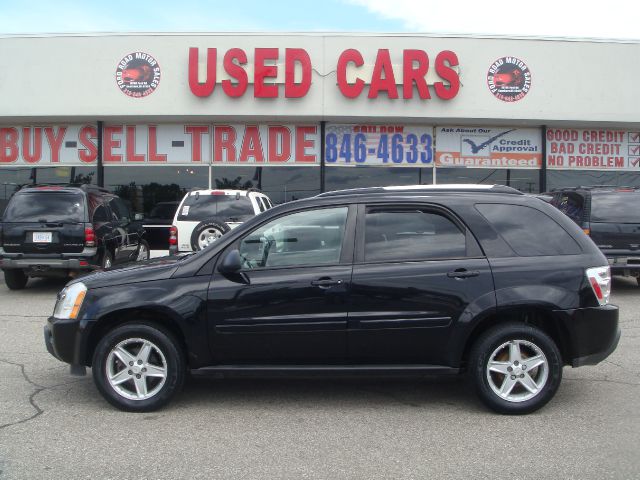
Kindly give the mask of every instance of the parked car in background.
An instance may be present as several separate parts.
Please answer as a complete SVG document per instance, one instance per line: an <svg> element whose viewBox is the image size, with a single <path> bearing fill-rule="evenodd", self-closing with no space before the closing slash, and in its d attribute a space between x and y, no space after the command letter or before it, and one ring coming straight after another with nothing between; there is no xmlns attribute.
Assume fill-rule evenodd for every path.
<svg viewBox="0 0 640 480"><path fill-rule="evenodd" d="M575 222L592 238L595 243L606 256L611 267L612 274L634 277L640 286L640 190L636 187L600 186L581 187L558 189L546 194L553 196L551 203Z"/></svg>
<svg viewBox="0 0 640 480"><path fill-rule="evenodd" d="M120 198L104 189L89 185L73 186L46 185L24 187L13 195L4 213L0 227L0 266L4 272L5 282L10 289L21 289L25 287L29 277L62 276L74 275L97 268L108 268L115 264L149 258L149 247L146 241L142 224L135 220L127 204Z"/></svg>
<svg viewBox="0 0 640 480"><path fill-rule="evenodd" d="M420 186L336 192L281 205L251 219L197 253L152 260L148 264L88 275L65 286L44 331L48 350L81 374L90 365L96 386L105 399L122 410L149 411L165 405L180 389L188 372L205 375L415 375L468 373L481 399L498 413L521 414L539 409L553 397L561 382L563 367L597 364L615 349L619 339L618 308L609 304L610 276L606 258L578 226L547 203L504 186L426 187Z"/></svg>
<svg viewBox="0 0 640 480"><path fill-rule="evenodd" d="M176 212L170 232L170 253L197 251L204 249L224 234L251 218L273 207L269 198L258 190L194 189L185 195Z"/></svg>
<svg viewBox="0 0 640 480"><path fill-rule="evenodd" d="M151 250L162 250L167 251L169 248L169 243L170 229L177 209L180 202L176 201L174 202L160 202L155 205L147 217L144 218L144 226L147 241Z"/></svg>

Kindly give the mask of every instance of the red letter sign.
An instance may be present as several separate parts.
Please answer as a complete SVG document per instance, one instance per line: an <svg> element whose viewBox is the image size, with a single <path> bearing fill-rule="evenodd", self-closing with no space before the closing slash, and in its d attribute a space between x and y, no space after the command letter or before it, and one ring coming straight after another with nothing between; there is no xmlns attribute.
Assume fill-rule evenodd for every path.
<svg viewBox="0 0 640 480"><path fill-rule="evenodd" d="M347 82L346 72L348 63L353 63L357 68L364 64L363 58L359 51L354 49L348 49L341 54L338 60L336 76L339 88L343 95L349 98L355 98L359 96L363 89L365 84L363 80L358 78L353 85Z"/></svg>
<svg viewBox="0 0 640 480"><path fill-rule="evenodd" d="M429 61L427 53L421 50L412 50L411 49L403 51L403 98L408 99L413 98L413 83L415 82L420 99L430 99L430 95L425 77L428 71L429 65ZM418 66L414 68L414 62L418 62Z"/></svg>
<svg viewBox="0 0 640 480"><path fill-rule="evenodd" d="M309 90L311 85L311 74L312 70L310 58L306 50L295 48L290 49L288 47L285 51L285 98L299 98L305 96ZM295 84L295 66L296 62L300 64L302 68L302 77L300 83Z"/></svg>
<svg viewBox="0 0 640 480"><path fill-rule="evenodd" d="M447 50L439 53L436 58L435 63L436 72L442 79L447 81L451 84L449 86L445 86L443 82L435 82L434 85L435 92L438 97L445 100L451 99L457 95L460 85L459 77L457 73L452 67L458 66L459 62L455 53Z"/></svg>
<svg viewBox="0 0 640 480"><path fill-rule="evenodd" d="M254 98L278 98L278 85L265 85L264 81L268 78L275 78L277 75L277 67L273 65L265 65L265 60L278 60L278 48L256 48L254 62L255 62L254 79Z"/></svg>
<svg viewBox="0 0 640 480"><path fill-rule="evenodd" d="M199 82L198 73L198 48L189 48L189 50L188 76L190 89L196 96L203 97L210 96L214 89L216 81L216 73L217 53L216 48L207 48L207 55L206 66L207 76L204 84Z"/></svg>

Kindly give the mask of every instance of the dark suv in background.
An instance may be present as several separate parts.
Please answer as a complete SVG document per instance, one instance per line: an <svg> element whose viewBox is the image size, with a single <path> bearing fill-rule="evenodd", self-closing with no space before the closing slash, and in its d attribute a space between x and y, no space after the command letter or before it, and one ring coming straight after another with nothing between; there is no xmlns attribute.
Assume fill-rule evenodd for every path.
<svg viewBox="0 0 640 480"><path fill-rule="evenodd" d="M635 277L640 286L640 190L636 187L605 186L591 186L559 189L545 194L552 197L550 203L568 216L586 232L605 255L611 268L612 274Z"/></svg>
<svg viewBox="0 0 640 480"><path fill-rule="evenodd" d="M97 268L109 268L114 264L149 258L149 248L145 239L142 224L134 219L127 204L120 198L104 189L89 185L73 186L46 185L24 187L13 195L6 208L0 226L0 267L4 271L5 281L9 289L21 289L25 287L29 277L62 276L74 275Z"/></svg>
<svg viewBox="0 0 640 480"><path fill-rule="evenodd" d="M214 375L422 375L468 373L483 401L492 408L503 413L528 413L545 405L557 391L565 364L575 367L598 363L614 350L619 340L618 308L609 304L610 276L606 258L578 226L546 202L505 187L425 187L419 186L335 192L274 207L250 219L197 253L152 260L149 264L91 274L66 285L44 330L47 349L79 374L90 365L97 388L110 403L124 410L149 411L164 405L181 388L187 372Z"/></svg>

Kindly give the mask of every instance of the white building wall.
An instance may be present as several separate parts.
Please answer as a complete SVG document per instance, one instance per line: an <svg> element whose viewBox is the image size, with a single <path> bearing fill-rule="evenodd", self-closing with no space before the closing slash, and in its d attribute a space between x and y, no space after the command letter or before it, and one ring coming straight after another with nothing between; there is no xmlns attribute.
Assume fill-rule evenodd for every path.
<svg viewBox="0 0 640 480"><path fill-rule="evenodd" d="M330 121L359 122L403 121L407 123L514 125L559 125L639 128L640 124L640 43L524 39L338 34L269 35L265 34L146 35L19 37L0 37L0 124L24 124L105 120L169 122L263 121L273 119L303 121L326 119ZM188 83L188 55L190 47L199 47L203 56L207 48L217 47L219 64L228 48L244 48L251 64L255 47L279 47L282 64L285 48L304 48L310 55L313 67L311 90L302 98L255 99L251 85L242 98L227 98L218 83L212 96L203 99L191 93ZM457 53L462 86L457 96L448 102L433 95L431 100L388 99L383 93L376 99L366 98L367 88L357 100L344 97L336 85L336 64L340 53L347 48L359 49L367 64L359 70L364 75L371 71L378 49L389 49L396 72L401 79L402 49L422 49L430 55L432 69L435 56L443 49ZM154 56L161 66L161 81L156 91L144 98L129 98L118 89L115 78L117 64L125 54L141 50ZM527 63L532 73L531 90L522 100L511 103L501 102L489 92L486 78L489 67L498 57L514 55Z"/></svg>

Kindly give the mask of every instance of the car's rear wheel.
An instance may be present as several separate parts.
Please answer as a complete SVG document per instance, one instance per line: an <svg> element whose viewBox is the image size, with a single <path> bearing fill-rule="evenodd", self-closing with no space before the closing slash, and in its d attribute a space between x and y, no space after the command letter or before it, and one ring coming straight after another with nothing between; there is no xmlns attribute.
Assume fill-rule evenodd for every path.
<svg viewBox="0 0 640 480"><path fill-rule="evenodd" d="M508 323L495 326L480 336L472 348L469 358L469 370L480 398L488 406L499 413L512 414L523 414L532 412L542 407L555 395L562 378L562 362L560 353L555 343L545 332L534 326L518 323Z"/></svg>
<svg viewBox="0 0 640 480"><path fill-rule="evenodd" d="M210 220L211 221L204 221L197 225L193 231L191 239L191 243L193 250L198 251L204 249L230 230L229 226L222 222Z"/></svg>
<svg viewBox="0 0 640 480"><path fill-rule="evenodd" d="M111 253L107 250L105 250L105 251L102 258L101 264L101 268L104 270L111 268L113 264L113 257Z"/></svg>
<svg viewBox="0 0 640 480"><path fill-rule="evenodd" d="M136 256L136 261L141 261L148 260L150 257L150 250L149 245L146 241L142 240L141 239L138 249L137 258Z"/></svg>
<svg viewBox="0 0 640 480"><path fill-rule="evenodd" d="M12 290L18 290L23 289L26 285L28 281L28 277L23 270L19 269L12 269L10 270L5 270L4 272L5 282L8 288Z"/></svg>
<svg viewBox="0 0 640 480"><path fill-rule="evenodd" d="M186 365L180 345L170 333L159 327L140 323L120 326L106 334L99 342L94 353L92 371L95 385L107 401L118 408L126 411L143 412L156 410L168 403L174 395L180 391L184 382Z"/></svg>

